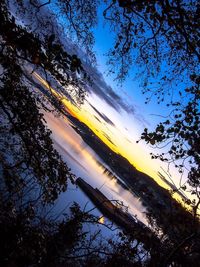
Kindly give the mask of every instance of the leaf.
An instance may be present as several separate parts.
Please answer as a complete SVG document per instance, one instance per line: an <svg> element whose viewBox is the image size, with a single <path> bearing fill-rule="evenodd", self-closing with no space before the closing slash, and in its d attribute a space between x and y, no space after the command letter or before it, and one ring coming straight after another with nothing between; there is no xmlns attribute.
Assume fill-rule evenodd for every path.
<svg viewBox="0 0 200 267"><path fill-rule="evenodd" d="M155 140L153 139L150 140L151 145L154 145L155 144Z"/></svg>

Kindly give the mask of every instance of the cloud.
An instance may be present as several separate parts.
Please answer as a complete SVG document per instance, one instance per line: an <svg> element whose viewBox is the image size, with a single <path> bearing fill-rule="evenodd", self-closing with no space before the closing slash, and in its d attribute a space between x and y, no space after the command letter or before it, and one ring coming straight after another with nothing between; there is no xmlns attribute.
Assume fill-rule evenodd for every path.
<svg viewBox="0 0 200 267"><path fill-rule="evenodd" d="M102 74L97 70L97 68L90 66L87 63L84 67L92 79L92 81L89 85L88 83L85 88L87 92L92 93L96 95L102 100L104 101L117 112L120 113L123 111L127 113L128 115L132 115L142 126L144 128L150 125L149 121L147 121L139 111L137 106L133 104L130 105L126 100L126 99L115 92L111 86L106 83L104 79ZM106 120L107 116L105 118L105 114L101 113L101 115L98 110L96 110L98 114L99 114L101 118L104 117L103 119L109 123L109 120Z"/></svg>
<svg viewBox="0 0 200 267"><path fill-rule="evenodd" d="M132 141L126 137L125 138L128 142L132 144Z"/></svg>
<svg viewBox="0 0 200 267"><path fill-rule="evenodd" d="M101 123L100 119L94 115L94 118Z"/></svg>
<svg viewBox="0 0 200 267"><path fill-rule="evenodd" d="M115 127L115 125L106 115L95 108L92 104L88 102L89 104L93 109L106 123L110 124L110 125ZM96 116L94 117L99 121L100 121Z"/></svg>
<svg viewBox="0 0 200 267"><path fill-rule="evenodd" d="M111 99L115 101L120 108L124 110L128 113L131 113L135 115L136 109L136 107L132 105L127 104L124 99L114 92L112 88L109 85L108 87L107 85L106 90Z"/></svg>
<svg viewBox="0 0 200 267"><path fill-rule="evenodd" d="M112 145L116 146L116 145L111 139L105 132L102 132L103 134L106 138Z"/></svg>
<svg viewBox="0 0 200 267"><path fill-rule="evenodd" d="M86 87L86 89L89 93L93 93L100 97L102 99L110 106L118 112L122 110L127 111L125 112L135 114L136 109L134 105L130 105L120 96L107 84L106 83L103 77L103 76L97 69L87 65L84 67L88 70L87 71L92 79L93 80L91 84Z"/></svg>

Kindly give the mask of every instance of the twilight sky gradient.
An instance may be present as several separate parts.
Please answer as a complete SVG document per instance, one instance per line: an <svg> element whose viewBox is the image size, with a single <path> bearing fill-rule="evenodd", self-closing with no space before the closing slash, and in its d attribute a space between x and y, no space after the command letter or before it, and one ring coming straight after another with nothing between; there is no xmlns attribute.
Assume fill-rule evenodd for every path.
<svg viewBox="0 0 200 267"><path fill-rule="evenodd" d="M57 97L61 97L64 104L69 112L90 127L92 131L108 145L111 149L125 157L138 169L148 174L156 180L161 185L166 188L168 187L158 176L157 172L159 171L164 174L160 167L167 170L167 164L157 160L152 160L150 156L151 151L155 153L157 151L143 142L137 144L136 141L140 139L140 135L145 127L149 129L154 129L154 127L161 119L158 115L167 115L166 103L158 105L154 100L145 106L145 96L141 93L141 89L139 83L129 76L122 86L119 86L112 75L108 76L106 74L108 68L106 64L106 58L105 54L109 49L113 42L113 36L106 25L100 20L96 29L94 29L95 39L94 49L97 59L97 65L96 70L88 65L89 73L93 76L94 84L87 87L88 92L85 103L80 108L73 104L64 96L58 95L58 93L53 91ZM179 185L180 175L175 168L171 165L170 172L177 185ZM41 82L47 89L48 87L43 78L36 73L34 73L35 78ZM62 24L63 18L58 17L58 21ZM132 73L136 72L136 69L132 69Z"/></svg>

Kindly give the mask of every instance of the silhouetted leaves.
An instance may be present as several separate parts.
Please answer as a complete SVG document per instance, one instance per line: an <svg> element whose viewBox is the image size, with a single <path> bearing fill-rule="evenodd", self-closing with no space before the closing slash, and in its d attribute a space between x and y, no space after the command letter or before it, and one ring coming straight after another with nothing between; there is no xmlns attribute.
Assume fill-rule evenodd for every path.
<svg viewBox="0 0 200 267"><path fill-rule="evenodd" d="M73 101L83 103L85 95L84 84L89 77L77 55L68 54L63 48L54 32L40 38L34 33L19 25L8 9L8 1L4 0L0 3L1 38L1 47L0 62L3 72L0 77L0 116L1 120L0 133L1 152L0 157L1 188L0 195L0 215L1 251L3 255L0 262L4 266L77 266L165 266L172 264L179 266L195 266L199 256L199 228L196 217L200 203L198 199L191 202L193 209L194 221L177 207L176 213L170 205L169 210L163 212L164 205L160 202L155 205L156 209L167 215L167 221L162 214L157 214L157 220L149 218L157 231L157 223L163 227L164 236L161 245L153 244L149 251L141 250L142 245L134 236L143 236L145 241L144 233L135 231L131 237L121 234L122 243L117 244L112 240L105 244L92 244L95 236L88 239L83 227L83 222L94 223L98 219L81 211L77 204L73 205L71 209L72 214L61 222L53 222L38 215L39 203L53 203L62 191L66 191L67 179L73 179L73 175L53 147L50 132L43 123L44 119L38 108L38 104L42 105L42 99L31 92L23 66L28 63L34 71L42 72L46 80L53 77L60 85L55 89L62 95L72 95ZM114 44L108 55L112 73L116 73L118 80L123 81L134 64L139 64L144 75L142 80L143 92L148 94L146 104L155 96L160 104L167 98L166 104L171 110L169 118L159 123L151 133L145 128L141 138L151 145L168 144L168 153L152 154L152 158L159 158L163 161L169 162L173 161L182 175L186 160L191 166L188 176L189 183L192 187L192 193L199 198L200 156L200 119L199 102L200 96L198 68L199 64L199 1L165 1L110 0L105 2L105 8L102 15L109 24L114 36ZM94 41L92 30L97 22L97 13L98 1L57 0L59 11L67 18L66 25L71 33L75 34L79 45L84 47L90 58L94 60L92 49ZM44 5L50 4L52 1L35 1L29 1L36 15ZM50 94L49 99L56 108L62 109L61 101ZM17 1L22 12L27 8L23 1ZM146 193L146 188L138 182L141 192ZM49 23L41 19L41 24ZM182 190L187 190L187 186L182 186ZM153 198L149 193L148 198Z"/></svg>

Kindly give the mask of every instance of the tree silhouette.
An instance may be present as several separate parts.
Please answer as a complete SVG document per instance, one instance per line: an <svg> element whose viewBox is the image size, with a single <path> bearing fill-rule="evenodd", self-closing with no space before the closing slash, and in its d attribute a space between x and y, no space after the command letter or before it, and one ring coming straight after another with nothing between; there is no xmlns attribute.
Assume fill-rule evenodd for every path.
<svg viewBox="0 0 200 267"><path fill-rule="evenodd" d="M123 81L130 72L131 67L138 64L143 75L141 80L144 93L147 93L147 102L156 96L158 103L166 101L170 111L169 117L157 125L155 131L150 132L145 128L141 138L152 145L168 144L168 152L151 156L167 162L174 162L181 174L187 165L191 165L188 176L188 182L197 200L192 203L194 219L190 229L174 229L176 236L168 238L164 236L160 243L141 253L142 244L133 238L145 233L134 233L131 237L122 235L123 242L117 245L111 240L106 245L100 244L96 247L88 241L82 227L84 222L97 223L99 219L82 212L76 204L71 208L72 216L59 223L47 221L34 210L38 203L53 203L60 193L66 189L68 179L74 178L69 169L53 147L49 131L44 125L44 119L39 107L48 108L49 103L45 106L42 98L31 91L30 79L24 66L30 66L32 70L43 74L51 89L51 77L58 82L56 89L61 95L71 97L72 101L83 103L85 95L84 85L90 79L78 55L66 53L55 31L39 35L34 33L31 27L21 26L9 10L11 1L2 0L0 4L0 18L1 22L0 37L1 52L0 57L1 70L0 83L0 118L2 123L0 127L1 160L0 169L2 178L0 195L1 199L0 214L1 247L4 254L1 258L2 266L62 266L68 264L76 266L147 266L167 266L171 264L175 266L193 266L199 257L199 226L196 219L200 202L199 189L200 160L199 83L199 61L200 57L199 44L199 1L169 0L138 1L134 0L104 0L102 17L108 24L115 37L115 43L108 53L108 62L111 72L115 73L118 80ZM65 24L69 32L84 49L92 61L96 62L92 48L94 41L92 29L97 22L97 10L100 1L58 0L56 4L61 15L65 17ZM51 5L52 1L17 1L17 12L27 12L40 31L40 25L46 26L50 23L53 29L52 21L43 19L39 14L43 8ZM49 100L56 109L62 110L62 102L50 93ZM171 214L172 229L176 220L188 221L188 217L180 213L178 218ZM160 220L164 219L160 214Z"/></svg>

